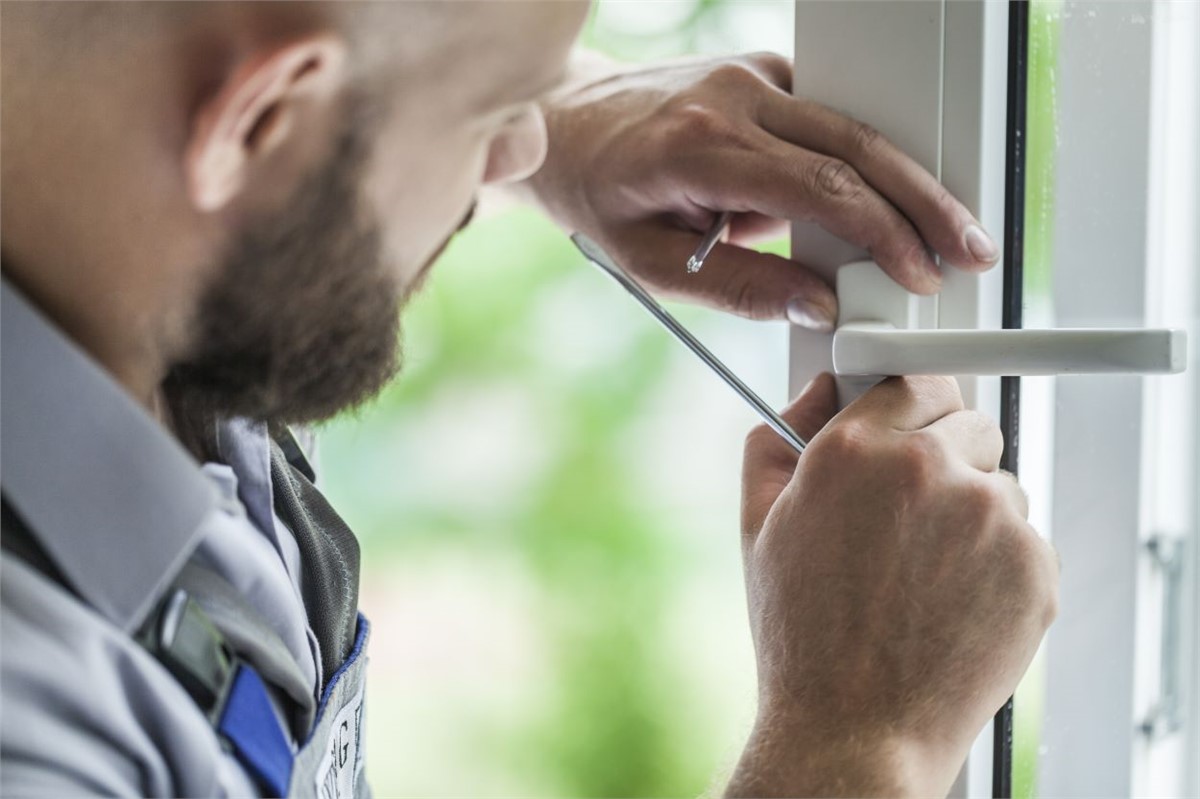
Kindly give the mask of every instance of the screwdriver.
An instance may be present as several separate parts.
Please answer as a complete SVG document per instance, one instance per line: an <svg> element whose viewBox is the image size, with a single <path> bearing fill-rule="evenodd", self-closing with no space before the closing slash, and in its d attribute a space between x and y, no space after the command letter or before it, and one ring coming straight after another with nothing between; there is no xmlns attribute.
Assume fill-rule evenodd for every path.
<svg viewBox="0 0 1200 799"><path fill-rule="evenodd" d="M728 211L720 213L703 237L697 249L687 262L687 273L694 274L700 270L704 262L723 234L730 221L732 214Z"/></svg>
<svg viewBox="0 0 1200 799"><path fill-rule="evenodd" d="M597 244L585 235L577 232L570 236L573 242L586 258L612 277L678 339L714 371L758 413L768 425L799 453L803 452L806 442L763 400L748 387L655 300L634 280Z"/></svg>

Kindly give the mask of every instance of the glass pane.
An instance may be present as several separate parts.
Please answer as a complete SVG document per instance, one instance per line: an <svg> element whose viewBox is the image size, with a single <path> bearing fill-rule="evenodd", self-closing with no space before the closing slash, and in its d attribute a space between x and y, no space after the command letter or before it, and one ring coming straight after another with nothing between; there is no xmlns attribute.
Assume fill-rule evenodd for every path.
<svg viewBox="0 0 1200 799"><path fill-rule="evenodd" d="M1152 716L1162 683L1163 575L1144 547L1150 536L1195 537L1196 437L1195 357L1188 375L1165 377L1097 377L1025 378L1022 383L1020 471L1031 498L1031 522L1055 542L1063 558L1061 613L1016 699L1014 796L1072 796L1151 793L1182 796L1183 732L1149 735L1138 727ZM1194 3L1034 1L1031 6L1028 94L1024 312L1025 327L1186 327L1196 348L1196 111L1200 72L1195 67ZM1180 663L1181 679L1194 681L1195 669Z"/></svg>

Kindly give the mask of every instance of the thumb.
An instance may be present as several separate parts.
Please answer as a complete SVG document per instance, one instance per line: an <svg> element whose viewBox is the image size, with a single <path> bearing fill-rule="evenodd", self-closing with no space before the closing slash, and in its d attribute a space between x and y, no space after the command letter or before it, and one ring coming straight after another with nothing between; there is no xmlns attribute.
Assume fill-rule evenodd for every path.
<svg viewBox="0 0 1200 799"><path fill-rule="evenodd" d="M743 535L752 538L758 534L768 513L794 474L799 456L774 430L763 424L754 428L747 437L744 452L742 518ZM781 417L805 440L811 440L837 413L836 383L832 375L824 372L807 385L796 399L780 413Z"/></svg>

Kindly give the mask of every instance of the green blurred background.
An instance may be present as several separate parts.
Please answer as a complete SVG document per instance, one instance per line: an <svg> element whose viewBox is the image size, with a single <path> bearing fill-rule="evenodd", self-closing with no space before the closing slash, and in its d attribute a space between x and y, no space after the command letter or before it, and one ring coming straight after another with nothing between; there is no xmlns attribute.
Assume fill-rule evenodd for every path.
<svg viewBox="0 0 1200 799"><path fill-rule="evenodd" d="M478 222L457 237L405 315L406 370L376 403L323 429L320 455L326 491L362 539L364 564L362 606L374 623L367 719L369 777L378 796L685 796L720 788L754 717L754 666L745 613L738 534L738 487L742 438L757 418L613 284L584 263L561 231L531 211L516 210ZM763 50L792 54L792 0L606 0L595 6L584 33L585 45L626 61ZM1048 295L1052 209L1057 0L1040 0L1032 14L1026 299ZM781 324L755 323L674 305L672 310L772 405L786 403L786 332ZM1042 669L1036 666L1017 698L1015 796L1035 794Z"/></svg>
<svg viewBox="0 0 1200 799"><path fill-rule="evenodd" d="M738 514L741 442L756 420L743 404L612 282L585 264L561 231L531 211L518 210L480 221L458 236L405 316L406 370L377 403L323 430L320 455L325 489L363 541L363 607L374 623L367 718L369 776L379 796L678 796L699 794L731 766L753 718L755 676L741 578ZM583 39L588 46L624 60L769 49L791 54L792 2L602 2L593 11ZM782 324L758 324L673 305L685 322L773 405L786 402L786 334Z"/></svg>

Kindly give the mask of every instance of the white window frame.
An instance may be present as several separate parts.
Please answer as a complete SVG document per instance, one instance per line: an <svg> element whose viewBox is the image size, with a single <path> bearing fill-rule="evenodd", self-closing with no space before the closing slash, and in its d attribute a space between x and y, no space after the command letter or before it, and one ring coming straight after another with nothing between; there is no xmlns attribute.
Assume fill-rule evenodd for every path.
<svg viewBox="0 0 1200 799"><path fill-rule="evenodd" d="M1193 579L1185 592L1185 629L1180 634L1188 708L1183 729L1156 739L1138 728L1157 702L1161 664L1163 578L1144 549L1147 539L1165 525L1189 541L1190 575L1199 571L1195 502L1185 511L1187 491L1197 492L1196 446L1178 446L1200 436L1193 417L1170 425L1196 406L1198 281L1163 266L1171 257L1197 258L1196 193L1196 107L1171 94L1171 76L1197 67L1195 10L1163 12L1164 4L1122 3L1127 14L1144 16L1147 25L1104 28L1104 5L1073 4L1073 14L1103 18L1085 31L1094 41L1147 67L1112 84L1101 99L1060 95L1060 112L1082 125L1098 115L1096 102L1126 104L1127 117L1106 135L1119 137L1132 157L1105 174L1103 190L1074 182L1058 187L1060 246L1087 238L1089 253L1054 252L1056 275L1089 264L1120 264L1124 283L1108 297L1060 295L1058 326L1155 325L1191 326L1191 369L1183 378L1077 378L1058 382L1049 516L1064 564L1060 617L1048 638L1046 716L1038 792L1045 795L1200 795L1196 642L1200 637ZM1009 4L944 0L845 2L797 0L794 91L875 126L943 182L998 238L1004 227ZM948 270L940 297L920 301L919 328L1000 328L1003 274L999 268L979 277ZM862 252L810 225L793 228L793 256L832 280L838 266L865 257ZM792 329L789 386L794 393L818 372L831 369L830 337ZM952 794L960 796L992 796L992 728L987 726L976 743ZM959 378L968 406L999 418L999 378ZM1107 164L1113 157L1112 140L1075 135L1066 157ZM1097 449L1072 446L1071 425L1120 430ZM1173 195L1191 217L1155 205L1165 181L1194 181ZM1088 236L1063 229L1073 213L1089 216ZM1096 529L1118 532L1098 542ZM1128 222L1095 226L1095 218ZM1113 526L1113 513L1129 523Z"/></svg>

